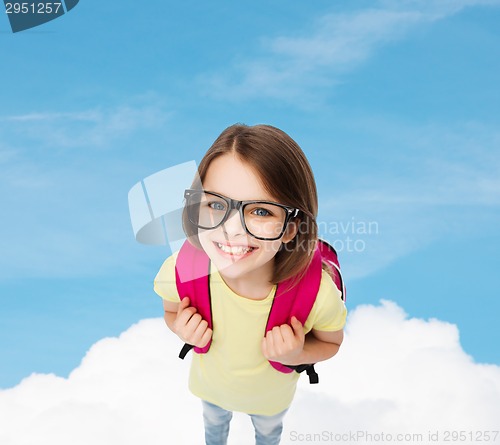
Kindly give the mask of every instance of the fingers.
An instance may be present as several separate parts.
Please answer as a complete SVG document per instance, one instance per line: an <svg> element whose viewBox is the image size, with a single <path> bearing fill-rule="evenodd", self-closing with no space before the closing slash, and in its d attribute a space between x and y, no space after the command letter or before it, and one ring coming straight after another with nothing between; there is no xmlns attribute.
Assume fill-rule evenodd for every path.
<svg viewBox="0 0 500 445"><path fill-rule="evenodd" d="M190 301L189 297L184 297L181 301L178 307L177 313L177 317L185 308L189 307Z"/></svg>
<svg viewBox="0 0 500 445"><path fill-rule="evenodd" d="M262 347L265 358L275 358L281 355L285 347L285 343L281 331L280 327L277 326L272 329L266 333L266 335L263 340L263 347Z"/></svg>
<svg viewBox="0 0 500 445"><path fill-rule="evenodd" d="M300 321L294 316L292 316L291 320L291 324L293 328L300 327L302 327L302 325Z"/></svg>
<svg viewBox="0 0 500 445"><path fill-rule="evenodd" d="M197 311L196 308L192 307L187 307L178 312L174 324L175 328L179 330L184 328L190 321L191 319Z"/></svg>
<svg viewBox="0 0 500 445"><path fill-rule="evenodd" d="M212 329L208 328L207 328L203 334L197 346L201 348L205 347L211 339L212 337Z"/></svg>
<svg viewBox="0 0 500 445"><path fill-rule="evenodd" d="M303 341L305 337L304 329L302 323L294 316L292 316L291 320L291 324L294 334L298 339Z"/></svg>
<svg viewBox="0 0 500 445"><path fill-rule="evenodd" d="M174 331L184 342L199 347L204 347L209 341L212 335L212 329L208 328L208 322L201 317L196 308L189 306L190 301L188 297L186 297L181 300L174 323Z"/></svg>
<svg viewBox="0 0 500 445"><path fill-rule="evenodd" d="M294 358L302 351L305 338L302 324L294 317L292 317L291 326L287 324L276 326L267 332L262 342L261 347L263 354L267 359L279 361L283 362Z"/></svg>

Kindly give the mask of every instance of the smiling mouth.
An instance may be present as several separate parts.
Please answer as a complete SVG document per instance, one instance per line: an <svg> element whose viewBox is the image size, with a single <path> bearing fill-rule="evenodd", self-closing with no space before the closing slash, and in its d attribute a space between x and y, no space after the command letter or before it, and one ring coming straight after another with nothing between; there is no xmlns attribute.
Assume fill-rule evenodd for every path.
<svg viewBox="0 0 500 445"><path fill-rule="evenodd" d="M216 242L214 242L214 243L218 249L227 254L235 256L242 256L247 254L255 250L255 248L254 247L242 246L230 246Z"/></svg>

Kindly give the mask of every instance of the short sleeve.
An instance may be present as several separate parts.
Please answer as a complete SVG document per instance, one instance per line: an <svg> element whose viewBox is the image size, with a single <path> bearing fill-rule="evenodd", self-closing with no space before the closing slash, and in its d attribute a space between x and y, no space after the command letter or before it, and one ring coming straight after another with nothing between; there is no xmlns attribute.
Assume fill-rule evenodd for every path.
<svg viewBox="0 0 500 445"><path fill-rule="evenodd" d="M313 329L320 331L337 331L343 329L346 321L347 311L344 303L341 298L341 293L337 288L329 274L323 270L319 291L312 309L305 326L306 331Z"/></svg>
<svg viewBox="0 0 500 445"><path fill-rule="evenodd" d="M154 280L154 291L165 300L172 302L178 303L180 300L177 290L175 276L175 264L177 256L177 252L165 260L157 274Z"/></svg>

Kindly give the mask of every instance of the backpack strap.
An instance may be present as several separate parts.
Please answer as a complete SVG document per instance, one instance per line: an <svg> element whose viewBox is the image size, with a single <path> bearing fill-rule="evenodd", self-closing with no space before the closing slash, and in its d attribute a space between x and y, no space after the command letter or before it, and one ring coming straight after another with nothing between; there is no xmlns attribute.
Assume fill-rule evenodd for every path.
<svg viewBox="0 0 500 445"><path fill-rule="evenodd" d="M179 296L182 300L186 296L190 298L190 305L196 307L198 312L207 323L209 328L213 329L212 319L211 302L209 281L210 271L210 262L209 258L204 251L193 246L189 241L185 241L180 250L175 265L176 284ZM178 356L183 360L188 351L194 347L195 352L200 353L205 353L210 349L211 341L203 348L195 347L186 343Z"/></svg>
<svg viewBox="0 0 500 445"><path fill-rule="evenodd" d="M333 280L337 288L341 294L341 298L345 303L346 297L346 293L345 286L340 269L340 265L338 259L337 253L333 246L332 246L325 241L319 239L318 246L321 253L322 261L327 264L331 272Z"/></svg>
<svg viewBox="0 0 500 445"><path fill-rule="evenodd" d="M271 309L266 328L266 333L275 326L279 326L283 324L287 324L291 325L291 316L293 315L304 325L314 304L320 286L322 274L322 264L326 263L331 272L334 283L341 293L342 300L345 301L345 288L336 251L333 247L323 240L318 240L317 247L310 265L307 270L306 274L295 287L291 287L292 279L279 284ZM314 364L304 364L293 366L288 366L278 362L270 361L271 365L280 372L287 373L295 371L299 373L306 371L308 375L310 384L314 384L319 382L319 376L314 368Z"/></svg>
<svg viewBox="0 0 500 445"><path fill-rule="evenodd" d="M315 384L319 383L319 377L314 367L314 364L302 364L304 365L288 366L292 369L299 373L306 371L307 374L309 378L309 383L311 384Z"/></svg>
<svg viewBox="0 0 500 445"><path fill-rule="evenodd" d="M312 260L303 278L293 286L294 282L293 277L279 284L274 298L268 319L265 332L270 331L273 327L285 324L291 325L291 317L294 316L304 325L314 304L320 285L322 272L321 251L317 248L314 253ZM290 373L294 371L301 372L308 369L308 373L315 373L314 369L311 364L295 366L288 366L278 362L270 361L270 364L277 370L284 373ZM319 379L310 376L310 381L312 384L314 379L316 384Z"/></svg>

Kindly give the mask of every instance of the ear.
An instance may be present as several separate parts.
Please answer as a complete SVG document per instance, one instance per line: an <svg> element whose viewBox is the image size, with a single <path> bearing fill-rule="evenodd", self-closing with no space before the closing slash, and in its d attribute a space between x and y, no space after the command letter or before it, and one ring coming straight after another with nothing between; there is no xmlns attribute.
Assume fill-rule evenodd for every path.
<svg viewBox="0 0 500 445"><path fill-rule="evenodd" d="M298 226L294 221L290 221L287 226L285 233L282 238L282 243L287 243L293 240L293 239L296 235L298 231Z"/></svg>

